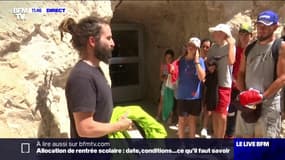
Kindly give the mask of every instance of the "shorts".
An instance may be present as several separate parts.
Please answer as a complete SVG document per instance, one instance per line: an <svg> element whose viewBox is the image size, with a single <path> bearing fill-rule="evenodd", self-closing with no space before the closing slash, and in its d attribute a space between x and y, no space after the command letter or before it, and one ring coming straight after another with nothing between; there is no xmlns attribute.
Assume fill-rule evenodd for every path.
<svg viewBox="0 0 285 160"><path fill-rule="evenodd" d="M199 116L201 112L202 108L201 103L201 99L191 100L179 100L178 98L177 103L177 107L179 117L180 116L188 116L189 114L195 116Z"/></svg>
<svg viewBox="0 0 285 160"><path fill-rule="evenodd" d="M215 109L215 112L225 115L227 115L228 111L228 108L230 104L231 98L231 88L221 87L219 87L218 90L218 101L217 105Z"/></svg>
<svg viewBox="0 0 285 160"><path fill-rule="evenodd" d="M275 111L269 108L267 109L263 109L266 107L263 107L261 116L256 123L246 123L241 116L241 111L238 111L236 122L236 129L235 129L237 137L250 137L269 138L279 138L281 130L281 113L277 111Z"/></svg>
<svg viewBox="0 0 285 160"><path fill-rule="evenodd" d="M239 110L238 109L236 119L235 136L239 138L249 138L254 137L254 133L256 132L260 132L261 131L255 130L255 127L256 123L246 123L241 116L241 111Z"/></svg>

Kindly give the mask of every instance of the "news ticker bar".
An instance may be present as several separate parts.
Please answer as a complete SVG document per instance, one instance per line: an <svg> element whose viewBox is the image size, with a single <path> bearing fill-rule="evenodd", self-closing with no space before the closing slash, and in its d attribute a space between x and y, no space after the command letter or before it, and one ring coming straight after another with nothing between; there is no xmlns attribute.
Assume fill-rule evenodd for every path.
<svg viewBox="0 0 285 160"><path fill-rule="evenodd" d="M0 139L0 155L6 159L13 160L35 160L39 159L44 160L70 159L74 160L89 159L153 159L157 158L160 159L195 159L226 160L239 159L246 160L248 159L253 160L257 159L259 160L268 159L272 160L277 159L285 159L285 154L284 150L285 144L285 139L236 139L232 140L216 139L184 139L182 140L176 139L114 139L110 140L106 139Z"/></svg>

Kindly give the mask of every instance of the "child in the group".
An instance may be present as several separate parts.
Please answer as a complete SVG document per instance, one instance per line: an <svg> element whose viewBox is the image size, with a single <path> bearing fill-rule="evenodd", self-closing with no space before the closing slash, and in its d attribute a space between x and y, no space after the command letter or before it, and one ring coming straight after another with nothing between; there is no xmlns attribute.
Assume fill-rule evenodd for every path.
<svg viewBox="0 0 285 160"><path fill-rule="evenodd" d="M215 43L209 50L207 58L207 61L216 61L217 68L218 88L218 100L217 104L213 113L213 129L215 138L224 138L226 129L226 125L228 110L230 103L231 97L232 75L232 68L235 61L235 41L231 34L231 31L229 26L225 24L220 24L216 26L209 28L209 32L211 32L213 39Z"/></svg>
<svg viewBox="0 0 285 160"><path fill-rule="evenodd" d="M167 49L164 54L164 58L162 64L161 62L160 71L161 88L159 103L158 105L156 118L157 120L161 120L162 118L162 114L161 116L162 110L163 100L163 96L165 88L167 78L169 73L168 70L168 64L172 63L172 62L174 58L174 51L171 49Z"/></svg>
<svg viewBox="0 0 285 160"><path fill-rule="evenodd" d="M188 125L189 129L189 138L194 138L196 131L196 118L200 115L201 111L202 86L202 82L205 78L205 66L203 58L201 58L199 52L200 44L200 40L195 37L189 39L187 46L187 53L183 56L175 63L178 68L178 76L177 93L176 97L177 99L178 117L179 115L178 122L178 138L185 138L185 129ZM177 71L172 65L170 68L170 72Z"/></svg>

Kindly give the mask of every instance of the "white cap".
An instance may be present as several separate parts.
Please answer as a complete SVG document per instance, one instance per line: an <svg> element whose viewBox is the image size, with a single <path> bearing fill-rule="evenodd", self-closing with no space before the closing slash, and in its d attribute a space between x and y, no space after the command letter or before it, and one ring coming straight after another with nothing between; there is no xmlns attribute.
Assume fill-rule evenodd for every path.
<svg viewBox="0 0 285 160"><path fill-rule="evenodd" d="M192 43L193 44L198 48L200 48L200 43L201 43L199 38L195 37L191 37L188 42L188 43Z"/></svg>
<svg viewBox="0 0 285 160"><path fill-rule="evenodd" d="M214 27L210 27L209 30L209 32L221 31L225 33L227 36L231 37L232 36L230 26L226 24L218 24L218 25Z"/></svg>

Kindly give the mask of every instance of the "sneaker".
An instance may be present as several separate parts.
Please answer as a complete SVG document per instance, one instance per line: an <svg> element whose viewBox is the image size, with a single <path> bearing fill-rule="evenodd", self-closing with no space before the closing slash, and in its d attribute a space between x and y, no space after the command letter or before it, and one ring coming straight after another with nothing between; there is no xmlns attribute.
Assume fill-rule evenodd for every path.
<svg viewBox="0 0 285 160"><path fill-rule="evenodd" d="M173 125L169 126L170 129L174 130L178 130L178 125Z"/></svg>
<svg viewBox="0 0 285 160"><path fill-rule="evenodd" d="M204 138L208 137L207 131L208 130L204 128L202 129L200 135L201 133L201 137L206 137Z"/></svg>
<svg viewBox="0 0 285 160"><path fill-rule="evenodd" d="M199 134L195 134L195 138L200 138L200 135Z"/></svg>
<svg viewBox="0 0 285 160"><path fill-rule="evenodd" d="M206 139L210 139L211 137L211 135L207 135L206 138Z"/></svg>

